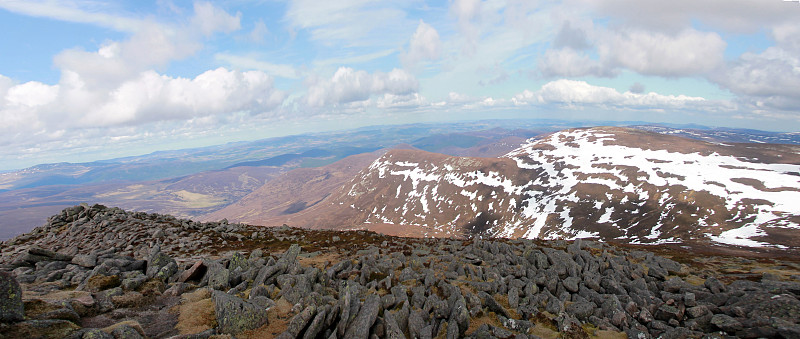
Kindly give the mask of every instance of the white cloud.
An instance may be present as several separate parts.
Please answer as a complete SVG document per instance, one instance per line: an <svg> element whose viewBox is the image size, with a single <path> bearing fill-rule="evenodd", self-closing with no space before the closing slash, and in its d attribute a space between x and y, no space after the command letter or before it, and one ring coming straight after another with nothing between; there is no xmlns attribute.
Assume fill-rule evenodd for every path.
<svg viewBox="0 0 800 339"><path fill-rule="evenodd" d="M237 69L247 69L263 71L271 75L284 78L293 79L297 79L301 77L300 73L293 65L285 64L276 64L261 60L256 57L235 55L224 53L218 53L214 56L216 60L222 61Z"/></svg>
<svg viewBox="0 0 800 339"><path fill-rule="evenodd" d="M735 93L757 96L797 96L800 85L800 58L794 53L778 48L772 47L759 54L746 53L738 60L732 63L729 68L725 70L724 78L720 79L720 83Z"/></svg>
<svg viewBox="0 0 800 339"><path fill-rule="evenodd" d="M378 97L375 103L376 107L383 109L417 109L423 106L429 105L428 100L418 93L412 93L403 95L399 95L388 93L386 93L382 96Z"/></svg>
<svg viewBox="0 0 800 339"><path fill-rule="evenodd" d="M248 35L248 39L253 42L258 43L264 43L266 37L269 33L269 30L266 25L261 19L255 25L252 31Z"/></svg>
<svg viewBox="0 0 800 339"><path fill-rule="evenodd" d="M315 67L323 68L334 65L339 65L358 64L368 62L391 55L397 52L397 49L391 48L365 54L355 54L323 59L316 59L311 63Z"/></svg>
<svg viewBox="0 0 800 339"><path fill-rule="evenodd" d="M350 0L328 1L306 0L289 0L285 17L293 29L304 29L310 31L312 39L325 45L366 46L396 46L407 37L406 33L409 22L402 7L410 5L407 1L393 1L377 2L366 0Z"/></svg>
<svg viewBox="0 0 800 339"><path fill-rule="evenodd" d="M479 21L482 9L480 0L456 0L451 3L450 12L456 17L459 29L464 38L464 44L462 48L463 52L468 55L475 53L480 35Z"/></svg>
<svg viewBox="0 0 800 339"><path fill-rule="evenodd" d="M409 43L409 51L401 57L403 63L411 67L424 60L434 60L440 58L442 46L439 34L436 29L426 23L422 20L420 20L419 24Z"/></svg>
<svg viewBox="0 0 800 339"><path fill-rule="evenodd" d="M236 16L232 16L225 11L208 2L195 2L194 5L195 16L191 19L191 26L194 28L198 28L205 36L209 36L217 32L229 33L240 29L241 27L240 23L241 13L237 13Z"/></svg>
<svg viewBox="0 0 800 339"><path fill-rule="evenodd" d="M652 92L646 94L627 92L621 93L612 88L592 85L584 81L561 79L544 84L539 91L526 90L514 96L511 101L516 105L539 104L556 104L570 106L588 105L593 106L610 106L622 108L644 109L679 108L705 102L705 98L680 95L663 95Z"/></svg>
<svg viewBox="0 0 800 339"><path fill-rule="evenodd" d="M540 72L547 77L574 77L587 76L610 77L616 76L619 72L603 65L599 61L591 59L586 53L578 52L571 48L563 48L561 49L549 49L539 61L538 67Z"/></svg>
<svg viewBox="0 0 800 339"><path fill-rule="evenodd" d="M120 31L131 32L137 31L144 22L143 20L134 19L121 15L109 14L103 11L109 10L108 5L94 1L79 0L69 1L27 0L20 1L10 0L0 1L0 7L15 13L38 17L42 17L65 21L80 23L92 24Z"/></svg>
<svg viewBox="0 0 800 339"><path fill-rule="evenodd" d="M391 94L396 95L407 95L416 92L418 87L418 81L412 74L400 69L394 69L388 73L381 72L369 73L363 70L357 71L351 68L340 67L330 79L310 79L304 102L311 107L318 107L364 101L375 95Z"/></svg>
<svg viewBox="0 0 800 339"><path fill-rule="evenodd" d="M688 29L682 31L676 35L671 35L638 30L614 31L597 43L600 59L605 65L628 68L642 74L672 77L700 75L708 72L721 65L726 45L725 41L716 33L699 31Z"/></svg>
<svg viewBox="0 0 800 339"><path fill-rule="evenodd" d="M58 94L59 86L50 86L36 81L33 81L11 87L7 91L6 97L7 105L11 106L28 107L34 107L43 106L49 104L55 100Z"/></svg>
<svg viewBox="0 0 800 339"><path fill-rule="evenodd" d="M792 2L776 1L728 0L706 0L702 1L686 0L660 1L640 1L635 3L625 0L575 0L569 5L591 9L597 15L609 16L616 18L629 25L657 30L669 30L676 32L690 26L695 22L701 22L705 25L733 32L755 32L762 28L776 23L797 21L797 4Z"/></svg>
<svg viewBox="0 0 800 339"><path fill-rule="evenodd" d="M553 42L553 46L557 48L563 48L567 47L576 50L588 49L592 45L590 45L586 31L580 27L573 27L572 22L568 20L563 22L560 29L554 38Z"/></svg>
<svg viewBox="0 0 800 339"><path fill-rule="evenodd" d="M1 75L0 76L0 107L4 107L6 100L6 94L7 92L14 84L13 80L5 76Z"/></svg>

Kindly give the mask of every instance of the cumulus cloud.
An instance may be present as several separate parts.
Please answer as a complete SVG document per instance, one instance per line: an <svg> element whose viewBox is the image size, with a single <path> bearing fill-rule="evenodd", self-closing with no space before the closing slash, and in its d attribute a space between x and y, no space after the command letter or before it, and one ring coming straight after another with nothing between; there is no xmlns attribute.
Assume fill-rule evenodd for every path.
<svg viewBox="0 0 800 339"><path fill-rule="evenodd" d="M721 65L726 45L725 41L716 33L710 32L701 32L691 29L686 29L675 35L638 30L614 31L598 43L598 53L603 63L608 65L627 68L642 74L672 77L700 75L709 72Z"/></svg>
<svg viewBox="0 0 800 339"><path fill-rule="evenodd" d="M426 23L421 19L419 24L409 43L409 49L401 58L404 64L410 67L414 67L418 63L425 60L434 60L440 58L441 54L442 45L439 34L436 29Z"/></svg>
<svg viewBox="0 0 800 339"><path fill-rule="evenodd" d="M621 93L615 89L601 86L595 86L583 81L561 79L544 84L539 91L526 90L512 97L512 102L516 105L541 104L554 104L572 106L587 105L621 107L645 109L652 108L658 109L663 108L678 108L705 102L705 98L680 95L664 95L651 92L647 94L627 92Z"/></svg>
<svg viewBox="0 0 800 339"><path fill-rule="evenodd" d="M758 110L773 109L788 111L797 111L800 107L800 100L797 96L797 88L800 88L800 32L800 24L794 23L777 25L771 32L776 44L759 53L745 53L736 59L729 62L722 68L708 78L721 86L740 96L739 101Z"/></svg>
<svg viewBox="0 0 800 339"><path fill-rule="evenodd" d="M308 106L320 108L324 106L350 103L368 100L374 95L390 94L395 95L407 95L416 92L419 86L416 78L406 71L399 69L394 69L388 73L380 72L371 73L346 67L340 67L330 79L309 79L309 84L304 101Z"/></svg>
<svg viewBox="0 0 800 339"><path fill-rule="evenodd" d="M146 70L165 67L171 61L183 59L196 53L202 46L202 38L217 32L230 32L240 28L240 14L235 17L209 3L197 2L194 7L195 13L188 25L177 27L170 27L154 22L142 22L135 33L128 39L120 42L114 41L104 44L96 51L87 51L80 49L72 49L61 52L53 59L59 69L78 73L87 86L101 88L112 88Z"/></svg>
<svg viewBox="0 0 800 339"><path fill-rule="evenodd" d="M5 76L1 75L0 76L0 108L1 106L2 108L5 103L5 99L7 91L12 87L14 83L13 80Z"/></svg>
<svg viewBox="0 0 800 339"><path fill-rule="evenodd" d="M231 15L207 2L195 2L193 14L181 25L169 25L147 20L136 21L136 28L127 40L106 42L95 51L73 49L60 52L53 60L61 72L61 79L53 85L32 81L17 84L0 75L0 118L4 123L0 128L0 145L15 145L20 149L35 149L40 143L55 142L62 146L74 144L83 138L103 132L118 133L119 140L125 140L126 135L140 134L143 125L151 128L164 122L179 123L238 112L256 114L275 111L287 96L273 87L273 77L262 71L244 72L219 68L207 71L193 78L172 77L158 73L158 68L165 68L170 62L191 56L203 47L203 40L218 32L229 33L240 28L240 14Z"/></svg>
<svg viewBox="0 0 800 339"><path fill-rule="evenodd" d="M37 82L28 82L12 86L5 91L5 101L0 109L4 121L14 121L20 124L5 124L8 133L22 128L31 133L46 133L63 129L77 129L106 126L135 125L159 121L186 119L239 111L258 113L273 110L283 102L285 94L274 89L272 79L268 74L258 71L240 72L219 68L202 73L193 79L168 77L152 71L143 72L136 78L126 81L113 90L95 90L85 87L77 73L67 73L58 85L48 85Z"/></svg>
<svg viewBox="0 0 800 339"><path fill-rule="evenodd" d="M106 102L82 117L81 124L111 125L144 123L162 120L173 120L188 119L222 113L241 111L260 113L272 110L283 102L284 94L274 89L272 78L264 72L256 71L240 72L219 68L204 72L193 79L168 77L152 71L144 72L136 79L127 82L111 93Z"/></svg>
<svg viewBox="0 0 800 339"><path fill-rule="evenodd" d="M732 63L721 78L720 83L735 93L757 96L796 96L800 87L800 59L796 54L777 48L772 47L759 54L748 53Z"/></svg>

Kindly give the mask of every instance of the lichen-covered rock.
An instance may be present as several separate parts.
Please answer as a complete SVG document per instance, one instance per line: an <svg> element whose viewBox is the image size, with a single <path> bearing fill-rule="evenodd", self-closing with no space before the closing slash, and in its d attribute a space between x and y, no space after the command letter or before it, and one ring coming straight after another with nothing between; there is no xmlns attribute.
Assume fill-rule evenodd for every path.
<svg viewBox="0 0 800 339"><path fill-rule="evenodd" d="M230 274L229 270L222 265L218 263L209 263L207 273L208 279L208 286L213 289L218 290L226 290L229 286Z"/></svg>
<svg viewBox="0 0 800 339"><path fill-rule="evenodd" d="M230 334L235 335L245 331L255 329L267 324L268 320L266 310L263 308L239 298L220 291L214 290L212 293L212 300L218 325L219 332L226 334Z"/></svg>
<svg viewBox="0 0 800 339"><path fill-rule="evenodd" d="M157 278L163 281L167 279L177 271L177 265L174 259L164 253L159 251L154 254L148 259L147 264L146 274L148 278Z"/></svg>
<svg viewBox="0 0 800 339"><path fill-rule="evenodd" d="M0 271L0 322L14 322L23 320L24 316L24 305L22 301L22 290L15 278L8 273Z"/></svg>
<svg viewBox="0 0 800 339"><path fill-rule="evenodd" d="M232 256L228 265L228 269L231 271L235 271L237 268L243 272L247 270L249 265L246 257L240 252L235 252Z"/></svg>

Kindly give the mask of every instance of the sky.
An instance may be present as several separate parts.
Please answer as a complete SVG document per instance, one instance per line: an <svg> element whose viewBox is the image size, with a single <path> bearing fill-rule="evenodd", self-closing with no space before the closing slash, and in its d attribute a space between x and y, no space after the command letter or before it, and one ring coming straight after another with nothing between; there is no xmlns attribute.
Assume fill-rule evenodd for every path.
<svg viewBox="0 0 800 339"><path fill-rule="evenodd" d="M538 119L643 121L800 132L800 2L777 0L675 0L671 1L581 0L552 1L522 0L377 1L361 0L234 0L225 2L148 0L0 0L0 170L16 169L42 163L87 161L291 134L342 129L372 125L480 119Z"/></svg>

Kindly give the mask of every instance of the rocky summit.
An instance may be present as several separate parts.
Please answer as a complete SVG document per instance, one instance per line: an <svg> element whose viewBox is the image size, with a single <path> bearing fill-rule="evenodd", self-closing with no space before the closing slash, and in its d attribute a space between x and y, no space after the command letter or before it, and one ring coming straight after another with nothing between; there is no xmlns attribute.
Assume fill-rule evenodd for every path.
<svg viewBox="0 0 800 339"><path fill-rule="evenodd" d="M39 228L0 244L0 338L468 338L799 338L800 330L800 265L795 258L745 257L689 253L680 247L617 245L594 241L419 238L392 237L366 231L330 231L212 222L199 223L166 215L131 212L99 205L81 205L65 209Z"/></svg>

